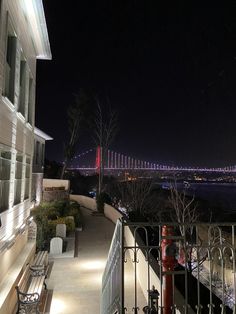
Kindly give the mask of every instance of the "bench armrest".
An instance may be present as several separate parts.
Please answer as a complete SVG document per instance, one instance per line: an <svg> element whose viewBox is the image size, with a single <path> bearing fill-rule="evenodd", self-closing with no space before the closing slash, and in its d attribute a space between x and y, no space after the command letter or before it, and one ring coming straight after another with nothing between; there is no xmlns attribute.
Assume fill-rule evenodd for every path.
<svg viewBox="0 0 236 314"><path fill-rule="evenodd" d="M34 266L30 266L31 277L32 275L33 277L45 275L45 271L44 266L40 265L32 265Z"/></svg>
<svg viewBox="0 0 236 314"><path fill-rule="evenodd" d="M18 286L16 286L17 294L19 303L24 304L31 304L38 303L39 301L40 296L37 292L33 293L24 293L20 291Z"/></svg>

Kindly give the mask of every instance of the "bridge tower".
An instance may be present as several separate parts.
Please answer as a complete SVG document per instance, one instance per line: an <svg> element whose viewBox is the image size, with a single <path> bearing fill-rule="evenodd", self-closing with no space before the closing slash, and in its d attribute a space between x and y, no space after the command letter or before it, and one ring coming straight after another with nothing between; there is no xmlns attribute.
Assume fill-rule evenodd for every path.
<svg viewBox="0 0 236 314"><path fill-rule="evenodd" d="M96 159L95 168L97 173L100 173L101 165L101 148L99 145L96 150Z"/></svg>

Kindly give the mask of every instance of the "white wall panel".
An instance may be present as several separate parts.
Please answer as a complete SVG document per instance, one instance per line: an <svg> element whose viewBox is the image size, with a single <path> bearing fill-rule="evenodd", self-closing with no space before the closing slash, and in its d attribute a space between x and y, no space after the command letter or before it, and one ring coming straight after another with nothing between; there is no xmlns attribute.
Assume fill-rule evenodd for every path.
<svg viewBox="0 0 236 314"><path fill-rule="evenodd" d="M17 125L16 140L15 147L18 152L24 152L24 140L25 136L24 132L25 126L23 122L18 118Z"/></svg>
<svg viewBox="0 0 236 314"><path fill-rule="evenodd" d="M5 70L5 64L6 56L5 56L7 36L7 11L9 16L9 20L17 36L17 63L19 66L21 52L21 48L27 64L27 77L31 76L35 82L36 72L36 57L34 48L31 37L28 31L28 25L20 5L20 0L3 0L0 18L0 144L3 144L9 147L13 152L10 191L10 209L0 213L2 225L0 229L0 241L5 237L7 237L14 233L15 228L21 224L28 216L30 212L30 202L26 201L13 207L14 196L15 162L15 152L21 152L32 157L33 153L33 128L29 126L25 120L17 114L17 106L19 94L19 88L15 89L14 106L2 96L2 91L4 90ZM17 87L19 83L19 79L20 69L18 65L15 75L16 85ZM35 88L33 91L33 100L35 97ZM34 108L32 108L32 112L34 115ZM26 99L29 97L26 94Z"/></svg>

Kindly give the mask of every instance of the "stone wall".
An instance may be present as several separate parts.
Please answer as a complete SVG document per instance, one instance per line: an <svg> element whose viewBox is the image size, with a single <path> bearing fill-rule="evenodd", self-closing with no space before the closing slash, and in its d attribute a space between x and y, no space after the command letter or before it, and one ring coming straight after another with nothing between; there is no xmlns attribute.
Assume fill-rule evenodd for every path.
<svg viewBox="0 0 236 314"><path fill-rule="evenodd" d="M70 199L76 201L82 206L89 209L96 211L97 209L96 200L92 198L81 195L72 195L71 193L70 198Z"/></svg>
<svg viewBox="0 0 236 314"><path fill-rule="evenodd" d="M43 179L43 193L42 200L48 202L55 201L68 199L69 196L70 182L69 180L49 179Z"/></svg>
<svg viewBox="0 0 236 314"><path fill-rule="evenodd" d="M53 187L64 187L65 190L69 191L70 187L70 181L68 180L52 179L43 179L43 189Z"/></svg>

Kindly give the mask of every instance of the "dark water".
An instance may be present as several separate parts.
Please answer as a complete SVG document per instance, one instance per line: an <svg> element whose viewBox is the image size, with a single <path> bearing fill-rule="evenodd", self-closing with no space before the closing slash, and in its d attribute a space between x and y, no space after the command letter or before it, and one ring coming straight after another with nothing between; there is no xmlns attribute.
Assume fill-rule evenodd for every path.
<svg viewBox="0 0 236 314"><path fill-rule="evenodd" d="M208 201L214 206L218 206L230 209L236 210L236 183L226 183L204 182L200 182L198 183L194 182L190 182L187 184L181 183L177 183L177 187L179 191L185 190L187 195L193 196L197 199L200 199ZM163 188L168 188L169 184L167 183L162 185Z"/></svg>

